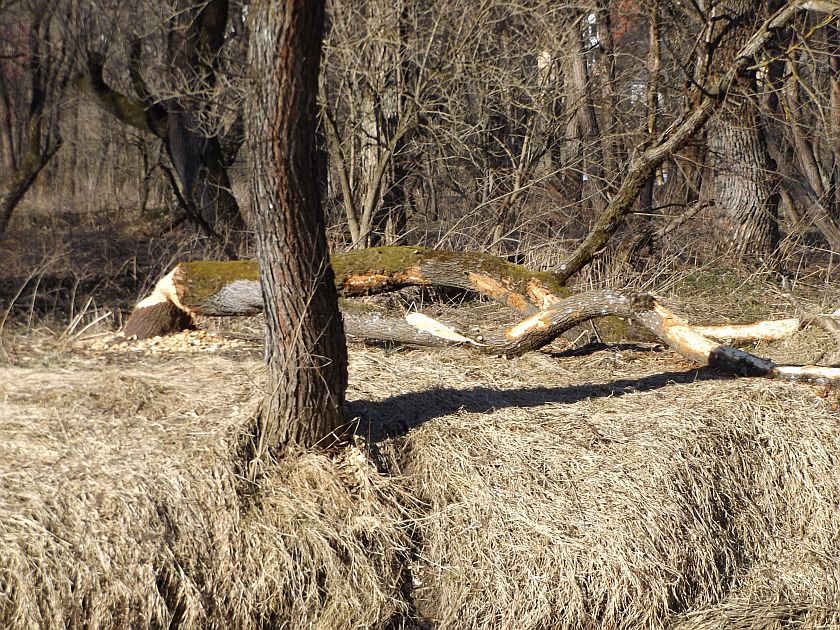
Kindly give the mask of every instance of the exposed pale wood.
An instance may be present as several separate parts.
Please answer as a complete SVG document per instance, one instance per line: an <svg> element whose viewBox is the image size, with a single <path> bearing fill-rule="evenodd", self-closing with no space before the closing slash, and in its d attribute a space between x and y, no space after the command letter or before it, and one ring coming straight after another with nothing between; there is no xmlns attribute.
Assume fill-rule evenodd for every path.
<svg viewBox="0 0 840 630"><path fill-rule="evenodd" d="M794 317L788 319L761 321L749 324L730 324L706 326L693 326L695 332L707 337L718 340L741 341L745 342L758 341L771 341L783 339L790 336L802 327L802 322Z"/></svg>
<svg viewBox="0 0 840 630"><path fill-rule="evenodd" d="M412 247L379 247L333 255L330 260L335 273L335 284L341 296L348 297L388 292L411 286L452 288L475 292L525 314L533 314L569 295L570 291L557 282L553 274L545 272L533 272L524 267L490 255L472 252L451 252ZM259 269L256 261L195 261L178 264L156 287L155 292L170 297L189 315L221 316L250 315L262 311L262 292L259 282ZM126 324L126 334L138 335L141 328L147 336L171 332L176 329L162 328L157 332L136 320L151 315L137 306ZM166 321L156 316L156 321Z"/></svg>
<svg viewBox="0 0 840 630"><path fill-rule="evenodd" d="M753 375L800 380L840 381L840 368L812 366L783 366L719 342L730 341L780 340L793 334L808 322L796 318L714 326L694 326L648 294L607 290L590 291L564 297L553 292L552 275L534 273L491 256L395 247L365 250L332 256L336 272L336 286L345 297L393 290L412 285L432 287L442 286L468 289L492 298L523 313L527 317L506 328L487 329L479 321L466 332L416 312L403 319L355 308L342 307L347 334L359 338L427 346L467 344L479 351L512 357L542 348L568 330L591 319L612 316L617 321L635 322L686 359L738 375ZM154 293L138 304L127 325L125 334L161 334L183 328L195 314L210 315L254 314L263 308L256 262L206 262L181 263L156 285ZM160 325L178 328L155 329Z"/></svg>
<svg viewBox="0 0 840 630"><path fill-rule="evenodd" d="M708 365L727 373L739 376L758 376L791 380L840 383L840 367L779 365L770 360L719 343L701 334L702 327L696 329L648 294L624 294L607 291L595 291L570 298L557 305L504 331L507 343L496 340L481 344L483 349L510 357L541 347L569 328L596 315L617 314L634 318L680 355L702 365ZM435 330L430 325L426 330Z"/></svg>

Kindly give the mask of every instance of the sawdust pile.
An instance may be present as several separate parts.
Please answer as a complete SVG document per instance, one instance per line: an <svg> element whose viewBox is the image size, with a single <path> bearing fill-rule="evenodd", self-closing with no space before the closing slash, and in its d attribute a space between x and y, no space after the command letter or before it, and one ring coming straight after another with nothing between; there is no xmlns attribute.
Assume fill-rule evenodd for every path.
<svg viewBox="0 0 840 630"><path fill-rule="evenodd" d="M147 355L142 364L109 366L108 359L62 370L3 368L0 372L0 543L0 625L12 627L107 627L474 628L811 628L840 626L840 422L831 401L807 386L752 380L719 380L680 364L666 354L630 351L561 358L538 354L507 362L462 351L399 353L357 349L352 353L349 413L359 420L359 443L334 455L296 454L268 469L256 493L239 476L238 445L250 425L261 379L259 357Z"/></svg>

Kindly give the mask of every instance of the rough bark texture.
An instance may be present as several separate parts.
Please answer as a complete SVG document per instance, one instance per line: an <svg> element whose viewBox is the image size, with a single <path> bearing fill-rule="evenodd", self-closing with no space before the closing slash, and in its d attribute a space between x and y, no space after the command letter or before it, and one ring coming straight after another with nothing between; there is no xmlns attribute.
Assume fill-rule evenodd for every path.
<svg viewBox="0 0 840 630"><path fill-rule="evenodd" d="M784 7L757 29L750 39L733 55L725 73L715 80L711 80L705 91L698 94L698 104L658 137L655 142L631 161L628 172L606 209L582 244L555 269L560 282L565 282L584 267L603 249L622 224L648 179L662 162L687 144L719 108L729 88L741 71L753 61L753 57L772 36L775 31L785 25L800 7L798 3L791 3Z"/></svg>
<svg viewBox="0 0 840 630"><path fill-rule="evenodd" d="M524 267L487 254L450 252L410 247L381 247L333 255L331 262L335 287L344 298L387 292L410 286L443 287L473 291L527 315L535 313L569 295L570 291L559 284L551 273L530 271ZM156 328L142 320L149 318L162 323L167 321L145 309L170 301L191 315L223 316L255 314L263 309L262 294L259 282L259 264L255 261L194 261L180 264L159 282L151 296L136 306L126 325L125 335L143 337L164 334L181 329L177 321Z"/></svg>
<svg viewBox="0 0 840 630"><path fill-rule="evenodd" d="M404 246L353 252L336 256L333 262L340 271L334 283L346 296L391 291L407 285L468 288L528 315L524 320L501 330L485 328L480 322L465 333L421 314L412 312L403 319L347 306L344 310L349 332L358 337L372 340L435 346L457 343L472 345L478 350L512 358L543 347L571 328L592 319L611 316L635 322L689 360L714 365L729 373L808 380L840 381L840 368L778 366L770 361L724 345L714 340L775 340L790 336L807 322L798 318L742 325L692 326L649 295L608 290L593 291L565 297L551 291L553 285L541 275L491 256L420 250ZM239 262L216 263L197 262L181 264L158 283L154 293L138 305L130 319L125 333L148 329L144 321L162 322L176 311L216 315L255 313L261 307L257 263Z"/></svg>
<svg viewBox="0 0 840 630"><path fill-rule="evenodd" d="M755 97L756 87L754 70L744 70L734 75L729 87L725 104L709 124L707 138L709 167L712 171L711 196L726 215L733 249L738 256L769 256L775 248L778 240L778 209L777 180L768 154ZM709 60L713 54L716 65L726 67L738 58L739 51L748 38L764 3L759 0L725 0L713 9L713 19L717 25L711 28L707 42Z"/></svg>
<svg viewBox="0 0 840 630"><path fill-rule="evenodd" d="M191 219L202 227L208 227L214 237L216 228L223 226L237 231L244 229L245 223L231 188L220 138L203 130L195 104L187 107L176 98L159 99L150 93L142 78L139 41L134 43L129 54L129 69L132 85L138 97L134 98L119 92L106 83L104 76L105 57L96 53L88 53L87 74L76 77L75 84L84 93L94 98L100 107L113 115L123 123L161 138L180 182L185 208ZM196 94L209 91L215 79L214 69L208 60L215 59L223 42L228 15L228 0L211 0L205 3L192 22L185 40L171 37L173 70L189 78L191 92ZM186 13L191 7L186 5L180 8Z"/></svg>
<svg viewBox="0 0 840 630"><path fill-rule="evenodd" d="M293 443L308 447L331 439L344 425L342 409L347 381L347 357L345 340L324 230L324 219L316 180L315 147L316 96L324 13L324 1L286 0L262 0L252 5L251 41L248 58L254 81L247 104L247 144L253 160L253 211L267 328L266 349L269 383L255 460L259 460L266 452Z"/></svg>

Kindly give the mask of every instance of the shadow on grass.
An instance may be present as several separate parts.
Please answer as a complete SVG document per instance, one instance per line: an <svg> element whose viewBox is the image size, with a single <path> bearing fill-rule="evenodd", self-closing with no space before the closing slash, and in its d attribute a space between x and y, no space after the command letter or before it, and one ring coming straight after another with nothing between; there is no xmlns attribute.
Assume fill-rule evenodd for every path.
<svg viewBox="0 0 840 630"><path fill-rule="evenodd" d="M462 410L469 413L490 413L501 409L515 407L523 408L536 407L551 403L570 404L593 398L611 397L656 390L672 385L712 380L731 380L735 377L704 368L675 372L666 372L636 379L621 379L605 383L588 383L558 387L543 387L504 389L477 387L463 389L448 387L401 394L379 401L356 400L347 404L347 416L359 419L356 433L371 442L403 436L410 430L436 418L452 414Z"/></svg>

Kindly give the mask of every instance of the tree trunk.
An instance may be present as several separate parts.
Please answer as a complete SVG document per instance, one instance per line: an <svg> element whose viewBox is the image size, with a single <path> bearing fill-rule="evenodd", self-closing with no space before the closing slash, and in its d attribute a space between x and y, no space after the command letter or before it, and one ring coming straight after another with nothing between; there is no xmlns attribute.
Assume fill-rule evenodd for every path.
<svg viewBox="0 0 840 630"><path fill-rule="evenodd" d="M730 85L776 31L787 23L800 7L796 4L788 4L761 25L738 52L723 74L709 84L704 91L697 94L698 103L658 137L652 145L630 161L628 171L606 209L595 224L587 237L569 257L554 268L560 282L565 282L584 267L603 249L622 224L648 179L665 160L682 147L704 126L712 114L719 109Z"/></svg>
<svg viewBox="0 0 840 630"><path fill-rule="evenodd" d="M836 334L840 325L830 316L757 322L749 325L692 326L649 295L609 290L592 291L565 297L548 292L541 274L533 274L492 256L471 253L433 252L412 252L410 248L381 248L345 255L336 284L343 287L348 295L392 290L407 285L432 286L460 286L467 283L480 293L531 315L511 326L488 329L479 321L466 334L416 311L399 319L375 312L346 308L351 331L358 337L423 345L469 344L477 350L507 357L518 356L542 348L573 327L592 319L613 316L636 323L686 358L733 374L802 380L840 381L840 368L783 366L717 342L725 338L746 341L781 339L790 336L806 323L816 323ZM261 308L263 299L257 282L258 268L255 262L183 262L158 283L153 294L137 305L126 326L126 334L143 331L142 325L167 326L170 318L173 330L190 322L193 313L220 315L254 313ZM618 323L619 339L627 339L637 330Z"/></svg>
<svg viewBox="0 0 840 630"><path fill-rule="evenodd" d="M25 128L25 136L22 140L23 154L13 161L15 168L0 184L5 184L0 191L0 234L7 229L15 209L41 172L62 145L62 141L55 116L48 115L49 100L62 93L67 81L67 74L61 67L65 50L56 51L51 47L50 26L51 15L46 8L34 12L28 34L29 78L31 82L31 94Z"/></svg>
<svg viewBox="0 0 840 630"><path fill-rule="evenodd" d="M289 443L310 446L334 439L344 424L342 409L347 381L346 345L325 235L325 223L318 190L315 157L316 96L324 15L324 0L309 2L302 0L260 0L252 8L251 38L248 57L254 80L247 103L247 143L252 158L254 217L266 318L266 358L269 384L254 461Z"/></svg>
<svg viewBox="0 0 840 630"><path fill-rule="evenodd" d="M89 51L87 61L87 74L76 76L75 84L83 92L95 98L98 105L125 124L155 135L162 140L181 186L180 194L191 219L209 234L215 236L220 226L242 232L246 224L233 194L227 172L227 157L220 138L202 127L200 107L207 105L200 99L174 98L162 99L152 94L142 77L142 47L138 39L130 46L128 63L131 82L138 99L132 98L113 89L104 79L105 57L101 54ZM215 82L215 62L224 39L228 13L228 0L209 0L193 15L194 3L184 2L179 6L181 18L192 19L187 29L170 27L170 50L174 74L188 83L185 87L192 95L210 93Z"/></svg>
<svg viewBox="0 0 840 630"><path fill-rule="evenodd" d="M607 204L607 197L603 182L604 155L599 134L598 122L592 98L591 82L588 73L583 39L577 21L573 21L568 27L566 41L570 48L564 62L566 94L566 139L562 153L562 167L567 171L567 189L571 200L588 209L581 220L589 221L592 215L600 213Z"/></svg>
<svg viewBox="0 0 840 630"><path fill-rule="evenodd" d="M712 196L716 203L726 214L730 237L736 255L767 257L774 251L778 241L778 195L776 191L777 178L768 154L756 102L755 70L737 73L728 91L726 103L710 123L707 135L708 165L713 172ZM758 0L726 0L715 7L712 17L717 20L718 27L712 29L709 56L713 55L715 64L720 67L727 67L736 60L740 49L750 36L752 29L743 27L755 24L763 3Z"/></svg>
<svg viewBox="0 0 840 630"><path fill-rule="evenodd" d="M215 230L221 225L238 231L245 230L245 225L236 200L232 193L222 150L218 138L209 137L199 130L193 116L176 104L170 104L167 133L164 140L168 155L174 167L183 188L182 193L194 213Z"/></svg>
<svg viewBox="0 0 840 630"><path fill-rule="evenodd" d="M570 291L559 284L552 273L530 271L524 267L490 255L472 252L451 252L409 247L380 247L333 255L331 262L336 290L345 298L393 291L410 286L455 288L477 293L524 314L530 315L569 295ZM159 322L165 319L150 312L158 305L169 303L189 315L229 316L255 314L263 309L262 296L258 283L260 273L257 261L194 261L179 264L157 284L153 293L136 306L126 325L125 334L142 338L180 330L181 319L165 327L143 321Z"/></svg>

